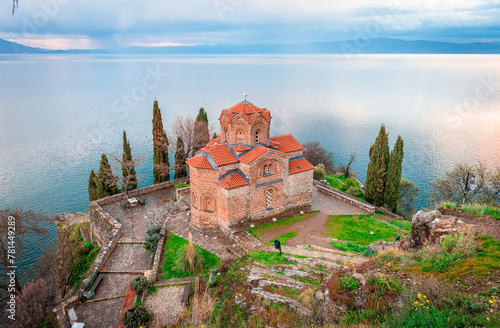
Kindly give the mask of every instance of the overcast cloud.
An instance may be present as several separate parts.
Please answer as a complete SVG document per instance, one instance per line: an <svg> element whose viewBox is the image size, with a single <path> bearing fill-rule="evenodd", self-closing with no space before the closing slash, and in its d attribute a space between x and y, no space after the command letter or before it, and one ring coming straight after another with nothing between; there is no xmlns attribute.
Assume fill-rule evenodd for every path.
<svg viewBox="0 0 500 328"><path fill-rule="evenodd" d="M460 42L485 41L500 41L500 1L454 0L390 1L376 0L219 0L106 0L45 0L33 1L19 0L19 8L12 17L10 0L3 0L0 10L0 38L16 41L26 45L55 48L100 48L123 47L134 45L149 46L211 44L280 43L347 40L357 38L361 32L371 37L390 37L408 39L421 39Z"/></svg>

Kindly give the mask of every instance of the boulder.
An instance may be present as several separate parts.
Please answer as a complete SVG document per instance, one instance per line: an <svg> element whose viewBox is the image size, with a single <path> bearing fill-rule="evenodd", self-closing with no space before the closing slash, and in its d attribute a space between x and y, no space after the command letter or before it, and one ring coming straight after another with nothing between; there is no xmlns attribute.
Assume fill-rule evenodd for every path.
<svg viewBox="0 0 500 328"><path fill-rule="evenodd" d="M401 249L419 249L426 245L432 244L440 240L442 236L453 234L457 232L460 224L463 223L460 219L456 217L443 215L438 211L429 211L431 212L418 211L412 218L412 228L409 237L406 237L400 244Z"/></svg>

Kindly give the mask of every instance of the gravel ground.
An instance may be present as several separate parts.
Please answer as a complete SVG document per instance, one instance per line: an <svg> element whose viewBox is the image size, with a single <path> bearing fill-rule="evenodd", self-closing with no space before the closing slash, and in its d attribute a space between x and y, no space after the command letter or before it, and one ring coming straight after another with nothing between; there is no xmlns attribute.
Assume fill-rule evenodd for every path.
<svg viewBox="0 0 500 328"><path fill-rule="evenodd" d="M181 302L184 286L177 286L173 287L168 287L158 288L158 292L154 295L148 296L145 301L145 306L154 316L152 328L161 327L171 324L175 324L177 319L179 318L185 309L185 307Z"/></svg>

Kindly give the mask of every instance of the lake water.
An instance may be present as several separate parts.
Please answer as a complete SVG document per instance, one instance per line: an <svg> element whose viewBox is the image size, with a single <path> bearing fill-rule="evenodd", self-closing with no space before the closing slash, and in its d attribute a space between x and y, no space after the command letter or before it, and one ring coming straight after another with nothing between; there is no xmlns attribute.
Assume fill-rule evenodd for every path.
<svg viewBox="0 0 500 328"><path fill-rule="evenodd" d="M136 170L143 175L141 185L152 184L152 101L158 99L166 128L177 114L195 116L202 105L217 131L220 111L243 100L243 91L248 93L248 100L271 111L273 117L271 131L273 135L291 133L302 143L317 140L328 150L335 152L335 164L344 163L352 152L358 154L354 167L361 181L365 181L369 147L374 141L382 122L387 126L391 149L398 135L405 140L404 177L415 182L423 191L421 206L425 205L425 194L431 181L453 166L456 161L483 161L490 166L500 164L500 55L361 55L347 59L340 55L296 56L232 56L60 55L0 55L0 208L19 206L47 212L86 211L88 203L87 186L90 169L97 170L101 152L122 155L122 130L127 130L134 156L142 154L146 157L145 165ZM38 254L34 250L27 258L30 262Z"/></svg>

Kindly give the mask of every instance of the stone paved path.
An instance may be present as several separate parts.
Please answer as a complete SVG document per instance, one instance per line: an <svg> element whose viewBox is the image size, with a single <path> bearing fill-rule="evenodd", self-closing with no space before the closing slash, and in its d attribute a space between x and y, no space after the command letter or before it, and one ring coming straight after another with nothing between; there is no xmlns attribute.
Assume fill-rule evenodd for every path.
<svg viewBox="0 0 500 328"><path fill-rule="evenodd" d="M323 193L319 192L315 186L313 189L313 196L312 209L313 211L318 210L325 214L330 215L336 215L345 214L349 215L356 214L369 214L363 210L337 199L328 196Z"/></svg>

